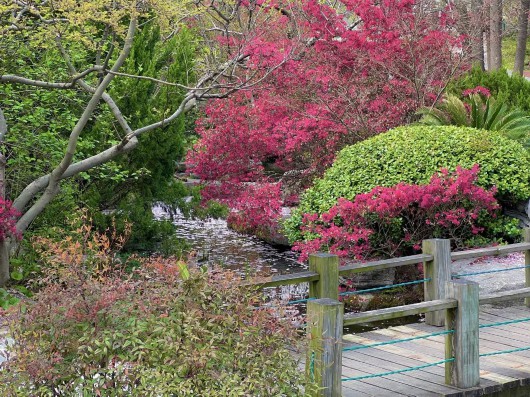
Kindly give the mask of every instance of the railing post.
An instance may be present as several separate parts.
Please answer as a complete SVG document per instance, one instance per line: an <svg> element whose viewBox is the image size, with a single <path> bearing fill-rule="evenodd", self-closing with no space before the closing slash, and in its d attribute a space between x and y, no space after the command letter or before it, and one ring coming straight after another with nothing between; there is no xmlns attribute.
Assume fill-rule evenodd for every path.
<svg viewBox="0 0 530 397"><path fill-rule="evenodd" d="M454 357L454 361L445 363L445 373L446 383L459 388L468 388L478 386L480 382L479 365L479 284L468 280L454 280L447 283L447 298L452 298L458 301L458 307L446 310L446 329L455 331L451 334L447 334L445 346L446 352L446 359Z"/></svg>
<svg viewBox="0 0 530 397"><path fill-rule="evenodd" d="M342 369L342 345L344 305L336 300L326 298L309 301L307 308L307 333L309 340L309 346L306 359L306 375L309 382L315 384L319 389L311 397L340 397L342 387L341 383Z"/></svg>
<svg viewBox="0 0 530 397"><path fill-rule="evenodd" d="M310 283L309 288L309 297L318 299L327 298L338 300L339 274L339 261L338 256L326 253L309 254L309 270L318 273L320 276L319 280Z"/></svg>
<svg viewBox="0 0 530 397"><path fill-rule="evenodd" d="M530 250L526 250L524 251L525 255L525 287L530 287ZM530 228L524 228L523 231L524 242L530 242ZM525 305L530 308L530 298L525 298Z"/></svg>
<svg viewBox="0 0 530 397"><path fill-rule="evenodd" d="M422 246L423 253L433 255L433 260L424 262L424 277L431 280L424 283L424 301L436 300L445 298L446 283L451 280L451 257L450 240L444 239L429 239L423 241ZM425 323L429 325L438 326L443 326L445 315L443 311L426 313L425 318Z"/></svg>

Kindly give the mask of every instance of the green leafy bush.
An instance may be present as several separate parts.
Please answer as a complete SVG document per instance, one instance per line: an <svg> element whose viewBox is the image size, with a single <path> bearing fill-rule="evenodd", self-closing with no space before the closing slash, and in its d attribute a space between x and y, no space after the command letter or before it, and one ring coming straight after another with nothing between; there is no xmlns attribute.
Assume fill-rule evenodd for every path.
<svg viewBox="0 0 530 397"><path fill-rule="evenodd" d="M187 266L184 262L158 258L146 260L130 275L119 270L128 265L112 254L113 238L91 233L89 228L83 226L80 241L77 236L59 241L41 239L42 255L48 266L44 287L33 300L12 314L9 357L0 367L0 395L5 396L210 396L298 396L304 394L303 376L289 347L294 347L298 341L292 327L280 319L277 313L254 309L261 299L252 289L239 286L240 275L218 270L208 273ZM117 238L120 247L124 240Z"/></svg>
<svg viewBox="0 0 530 397"><path fill-rule="evenodd" d="M527 145L530 131L530 118L527 113L518 109L510 109L504 102L496 101L493 97L489 96L488 90L483 87L477 87L476 89L464 91L464 101L456 96L449 94L434 108L422 108L417 112L423 116L419 123L424 125L439 126L446 125L465 126L474 128L501 132L507 137L511 139L518 140L522 145ZM482 95L486 96L485 100Z"/></svg>
<svg viewBox="0 0 530 397"><path fill-rule="evenodd" d="M301 240L300 227L303 213L311 213L322 214L336 204L338 198L343 197L352 201L357 194L368 192L377 186L390 187L402 182L417 184L426 184L434 173L444 167L453 172L458 164L467 169L478 163L480 169L477 184L485 188L497 187L496 197L501 204L509 204L530 198L530 156L521 144L504 137L498 132L451 126L406 126L398 128L345 148L339 154L333 165L303 196L299 207L285 223L285 229L291 241Z"/></svg>
<svg viewBox="0 0 530 397"><path fill-rule="evenodd" d="M460 96L464 90L482 86L488 88L497 101L504 103L511 108L518 108L526 112L530 112L530 82L523 77L518 75L509 76L505 69L489 72L482 71L480 68L473 68L470 72L453 82L448 87L448 91Z"/></svg>

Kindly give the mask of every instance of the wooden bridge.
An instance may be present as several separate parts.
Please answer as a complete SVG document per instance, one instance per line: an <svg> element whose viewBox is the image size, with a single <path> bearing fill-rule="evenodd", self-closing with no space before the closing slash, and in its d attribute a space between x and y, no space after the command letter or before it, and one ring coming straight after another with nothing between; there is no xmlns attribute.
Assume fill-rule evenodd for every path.
<svg viewBox="0 0 530 397"><path fill-rule="evenodd" d="M451 253L449 240L434 239L423 241L423 254L339 267L338 258L334 255L318 253L310 256L309 271L295 274L276 276L260 286L266 287L309 282L309 297L307 301L307 332L309 343L305 364L307 378L322 387L317 396L486 396L505 397L530 396L530 290L530 229L524 229L525 243ZM424 302L360 313L344 313L344 306L339 300L339 277L367 271L380 270L419 263L424 264L424 279L413 282L424 283ZM513 252L525 252L525 264L514 268L502 268L494 271L525 270L525 288L488 295L479 296L479 284L451 274L452 260L507 254ZM425 312L425 323L392 327L359 334L343 335L343 327L377 321L394 319ZM499 308L491 305L518 300L518 306Z"/></svg>
<svg viewBox="0 0 530 397"><path fill-rule="evenodd" d="M530 395L530 391L522 386L530 385L530 349L507 354L479 357L479 386L462 390L446 384L444 364L382 377L370 378L342 383L342 395L346 397L385 396L448 396L455 397L488 395L525 396ZM359 377L390 372L427 365L445 360L445 335L439 335L421 339L344 352L342 356L342 377ZM488 354L503 350L516 350L530 345L530 321L480 329L479 336L479 353ZM343 347L358 347L440 333L440 328L420 323L401 326L397 326L355 335L343 335ZM530 317L530 310L525 307L496 308L485 304L480 311L479 319L481 324L487 324L511 321Z"/></svg>

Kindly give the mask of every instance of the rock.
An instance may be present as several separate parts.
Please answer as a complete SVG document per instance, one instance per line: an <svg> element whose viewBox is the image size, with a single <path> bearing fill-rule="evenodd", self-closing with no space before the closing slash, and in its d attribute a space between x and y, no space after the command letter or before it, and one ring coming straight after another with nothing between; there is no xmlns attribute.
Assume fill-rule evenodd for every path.
<svg viewBox="0 0 530 397"><path fill-rule="evenodd" d="M304 170L292 170L284 173L281 178L280 181L282 185L282 201L289 201L293 197L297 197L306 189L305 183L307 183L307 179L303 175L308 171Z"/></svg>
<svg viewBox="0 0 530 397"><path fill-rule="evenodd" d="M261 239L269 244L277 246L289 247L291 246L286 236L281 233L276 229L272 229L274 230L270 230L270 234L267 236L259 236L257 237Z"/></svg>
<svg viewBox="0 0 530 397"><path fill-rule="evenodd" d="M175 171L179 173L185 173L186 171L186 163L184 162L177 162L175 165Z"/></svg>
<svg viewBox="0 0 530 397"><path fill-rule="evenodd" d="M514 208L504 208L504 214L507 216L518 219L522 228L530 226L530 201L519 201Z"/></svg>
<svg viewBox="0 0 530 397"><path fill-rule="evenodd" d="M394 283L396 268L390 268L385 270L365 272L359 274L355 274L347 277L347 280L353 281L353 287L358 290L373 288L391 285ZM349 284L345 279L343 284ZM347 260L346 264L350 264Z"/></svg>

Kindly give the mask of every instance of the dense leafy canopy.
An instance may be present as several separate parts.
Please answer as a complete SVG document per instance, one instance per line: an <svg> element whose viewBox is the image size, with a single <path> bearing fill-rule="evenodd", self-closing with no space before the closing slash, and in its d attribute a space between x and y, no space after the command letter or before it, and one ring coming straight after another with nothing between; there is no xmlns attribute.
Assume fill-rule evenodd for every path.
<svg viewBox="0 0 530 397"><path fill-rule="evenodd" d="M329 166L340 148L409 121L417 108L432 103L441 93L448 79L465 68L464 56L460 50L461 40L451 28L452 21L447 13L427 13L428 3L402 0L339 2L333 8L325 3L309 0L283 18L299 19L299 36L287 43L279 28L261 39L260 47L273 61L287 45L293 49L293 56L270 74L267 80L228 99L210 102L196 128L201 138L187 159L192 172L208 183L203 192L205 198L222 200L241 213L241 202L251 196L248 183L270 183L270 174L294 170L305 188ZM279 207L281 201L271 206L269 197L254 196L254 207ZM262 214L248 212L245 216L250 221L262 218ZM303 45L292 45L295 40Z"/></svg>

